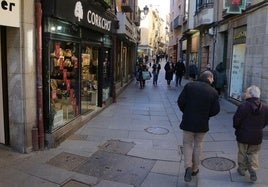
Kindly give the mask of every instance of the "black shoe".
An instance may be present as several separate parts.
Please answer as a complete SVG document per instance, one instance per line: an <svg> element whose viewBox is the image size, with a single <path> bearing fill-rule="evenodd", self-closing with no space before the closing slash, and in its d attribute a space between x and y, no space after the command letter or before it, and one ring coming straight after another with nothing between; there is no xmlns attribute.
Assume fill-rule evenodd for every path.
<svg viewBox="0 0 268 187"><path fill-rule="evenodd" d="M199 169L197 169L197 170L192 172L192 176L196 176L199 172Z"/></svg>
<svg viewBox="0 0 268 187"><path fill-rule="evenodd" d="M191 167L188 167L185 172L184 181L186 182L190 182L192 179L192 174L193 172Z"/></svg>
<svg viewBox="0 0 268 187"><path fill-rule="evenodd" d="M254 182L258 180L257 179L256 172L253 170L249 170L250 178L250 180Z"/></svg>

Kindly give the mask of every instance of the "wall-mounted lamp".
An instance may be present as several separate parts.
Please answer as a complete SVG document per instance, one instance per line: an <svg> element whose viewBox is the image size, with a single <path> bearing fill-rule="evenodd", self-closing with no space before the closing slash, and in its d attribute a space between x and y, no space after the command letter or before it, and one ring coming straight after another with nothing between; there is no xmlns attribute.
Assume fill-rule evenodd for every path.
<svg viewBox="0 0 268 187"><path fill-rule="evenodd" d="M149 11L149 9L147 5L145 5L145 7L143 9L144 15L147 15Z"/></svg>

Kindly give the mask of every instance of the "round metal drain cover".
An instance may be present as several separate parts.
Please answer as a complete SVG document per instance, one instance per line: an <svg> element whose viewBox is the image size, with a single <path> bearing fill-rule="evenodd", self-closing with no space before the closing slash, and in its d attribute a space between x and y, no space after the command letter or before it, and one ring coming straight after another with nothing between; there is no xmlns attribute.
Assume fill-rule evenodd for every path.
<svg viewBox="0 0 268 187"><path fill-rule="evenodd" d="M207 158L202 161L202 165L206 168L211 170L220 171L228 171L235 167L235 162L229 159L221 157L210 157L212 158Z"/></svg>
<svg viewBox="0 0 268 187"><path fill-rule="evenodd" d="M164 135L169 133L169 130L165 128L159 127L148 127L150 128L146 128L145 131L152 134L160 135Z"/></svg>

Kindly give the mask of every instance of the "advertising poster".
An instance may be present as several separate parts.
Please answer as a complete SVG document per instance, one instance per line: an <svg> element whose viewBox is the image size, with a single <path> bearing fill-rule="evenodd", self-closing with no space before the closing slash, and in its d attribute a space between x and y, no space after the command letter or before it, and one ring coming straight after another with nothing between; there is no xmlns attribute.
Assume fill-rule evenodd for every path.
<svg viewBox="0 0 268 187"><path fill-rule="evenodd" d="M238 44L233 46L233 50L232 65L231 74L230 93L230 97L237 100L241 101L242 99L242 90L243 80L244 66L245 58L246 44Z"/></svg>

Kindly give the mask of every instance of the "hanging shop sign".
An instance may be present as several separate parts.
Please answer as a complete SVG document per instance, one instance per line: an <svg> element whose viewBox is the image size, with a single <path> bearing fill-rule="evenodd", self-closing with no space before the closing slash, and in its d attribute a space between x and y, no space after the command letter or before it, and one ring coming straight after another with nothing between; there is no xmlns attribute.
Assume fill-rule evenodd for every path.
<svg viewBox="0 0 268 187"><path fill-rule="evenodd" d="M0 25L14 27L19 27L20 23L20 0L1 0L0 5Z"/></svg>
<svg viewBox="0 0 268 187"><path fill-rule="evenodd" d="M113 19L106 14L106 8L102 7L93 6L91 1L85 0L65 0L64 2L61 0L54 0L54 3L48 3L44 2L44 5L45 15L51 15L71 22L78 25L91 28L98 31L106 33L112 32L112 27Z"/></svg>
<svg viewBox="0 0 268 187"><path fill-rule="evenodd" d="M241 14L243 9L244 11L246 7L246 0L225 0L223 1L223 5L224 7L222 8L226 9L228 14Z"/></svg>

